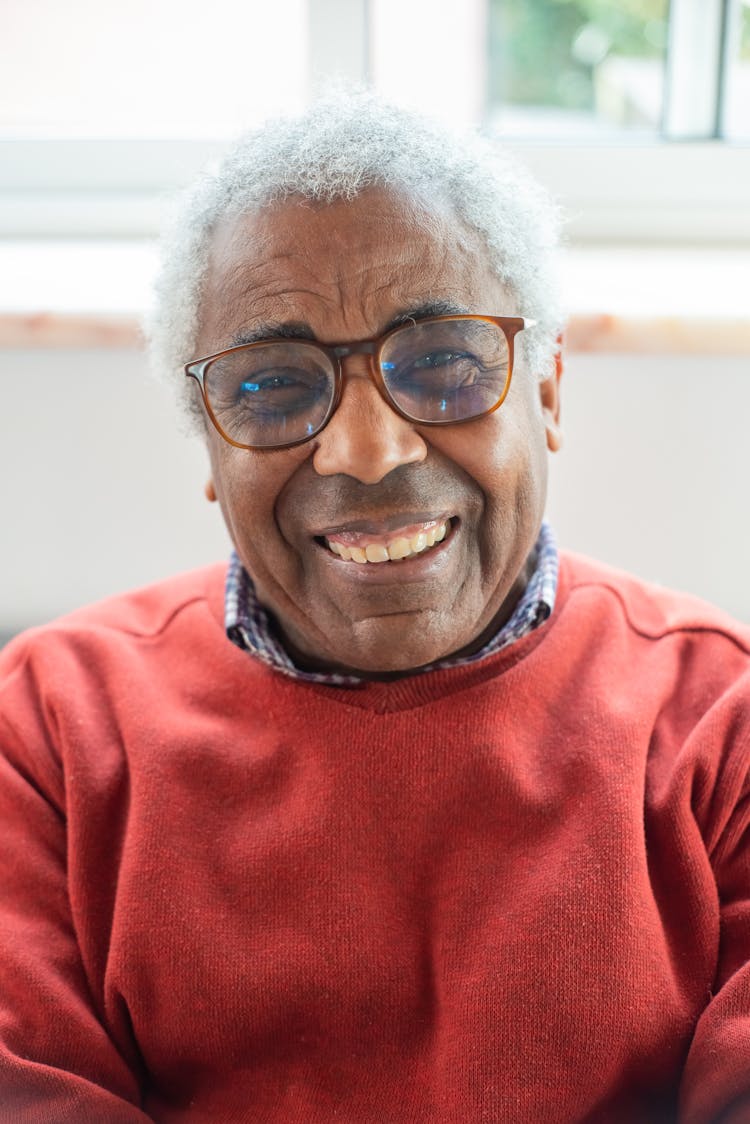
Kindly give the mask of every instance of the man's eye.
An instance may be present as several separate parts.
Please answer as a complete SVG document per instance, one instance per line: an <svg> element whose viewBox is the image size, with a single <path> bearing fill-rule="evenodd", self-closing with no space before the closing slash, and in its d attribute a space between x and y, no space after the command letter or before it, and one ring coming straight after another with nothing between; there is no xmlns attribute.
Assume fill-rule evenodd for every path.
<svg viewBox="0 0 750 1124"><path fill-rule="evenodd" d="M472 361L472 357L463 352L459 352L447 350L436 351L428 353L418 358L411 364L412 368L417 370L424 369L434 369L457 363L463 360L467 360Z"/></svg>
<svg viewBox="0 0 750 1124"><path fill-rule="evenodd" d="M240 391L250 393L260 393L271 392L275 390L308 389L308 384L302 382L290 372L276 372L272 374L258 374L244 380L240 385Z"/></svg>
<svg viewBox="0 0 750 1124"><path fill-rule="evenodd" d="M470 353L446 349L427 353L409 362L393 373L389 380L390 386L415 391L420 389L427 393L440 392L441 387L452 392L473 383L483 375L484 369L478 358Z"/></svg>

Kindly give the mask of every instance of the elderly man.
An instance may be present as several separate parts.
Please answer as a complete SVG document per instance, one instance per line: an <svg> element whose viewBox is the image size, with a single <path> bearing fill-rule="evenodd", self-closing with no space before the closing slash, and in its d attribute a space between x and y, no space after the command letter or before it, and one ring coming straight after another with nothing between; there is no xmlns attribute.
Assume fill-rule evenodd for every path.
<svg viewBox="0 0 750 1124"><path fill-rule="evenodd" d="M559 317L552 270L555 215L540 191L476 140L455 138L365 96L321 103L300 120L274 124L247 137L192 193L167 244L151 338L158 363L179 376L211 461L206 495L219 503L236 551L230 561L75 613L17 640L3 655L0 695L1 923L0 1120L32 1122L530 1122L750 1121L750 635L715 610L557 550L543 518L548 454L559 447Z"/></svg>

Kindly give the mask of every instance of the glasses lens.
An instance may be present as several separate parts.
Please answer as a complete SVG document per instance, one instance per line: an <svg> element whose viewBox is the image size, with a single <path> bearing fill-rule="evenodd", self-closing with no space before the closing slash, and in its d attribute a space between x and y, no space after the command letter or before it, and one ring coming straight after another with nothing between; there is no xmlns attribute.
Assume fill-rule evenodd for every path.
<svg viewBox="0 0 750 1124"><path fill-rule="evenodd" d="M455 422L481 416L496 406L504 394L510 373L509 347L503 331L489 320L454 320L424 322L406 326L389 337L381 351L381 368L386 388L396 404L415 420L427 422Z"/></svg>
<svg viewBox="0 0 750 1124"><path fill-rule="evenodd" d="M334 371L326 355L313 346L298 342L249 345L221 357L209 365L204 381L207 400L218 424L227 437L239 444L258 447L288 444L313 436L325 422L335 394Z"/></svg>

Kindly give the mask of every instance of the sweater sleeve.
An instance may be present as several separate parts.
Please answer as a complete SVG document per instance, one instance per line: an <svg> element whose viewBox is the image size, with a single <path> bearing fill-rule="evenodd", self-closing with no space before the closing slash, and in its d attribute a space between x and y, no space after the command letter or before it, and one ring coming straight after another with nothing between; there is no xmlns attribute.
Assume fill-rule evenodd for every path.
<svg viewBox="0 0 750 1124"><path fill-rule="evenodd" d="M0 1124L60 1124L103 1119L110 1124L134 1124L150 1120L139 1108L141 1098L138 1080L108 1033L95 1008L75 934L66 886L66 826L62 772L54 753L52 727L23 659L10 662L4 652L0 674Z"/></svg>
<svg viewBox="0 0 750 1124"><path fill-rule="evenodd" d="M711 998L697 1024L682 1080L680 1124L745 1124L750 1118L750 783L745 782L743 793L729 816L713 855L720 909L719 966Z"/></svg>

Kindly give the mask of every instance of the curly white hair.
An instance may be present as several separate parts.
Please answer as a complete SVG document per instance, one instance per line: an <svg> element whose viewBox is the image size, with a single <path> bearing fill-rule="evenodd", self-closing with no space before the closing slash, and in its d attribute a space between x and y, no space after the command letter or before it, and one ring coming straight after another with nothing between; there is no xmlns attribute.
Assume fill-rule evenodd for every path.
<svg viewBox="0 0 750 1124"><path fill-rule="evenodd" d="M145 325L153 369L159 377L174 381L182 376L184 364L194 359L200 302L214 226L224 214L246 212L296 195L322 203L352 198L373 185L448 202L465 225L481 234L492 268L514 298L520 313L538 322L519 338L528 367L542 380L552 372L562 319L555 268L560 214L548 195L532 177L494 143L472 132L456 133L443 125L386 102L372 92L336 90L321 98L300 116L272 120L240 137L214 171L204 173L184 194L161 241L161 263L152 311ZM195 396L187 394L187 379L181 378L182 397L193 417L201 416Z"/></svg>

